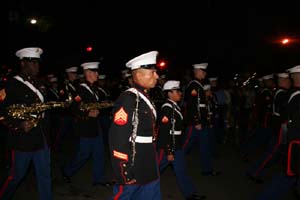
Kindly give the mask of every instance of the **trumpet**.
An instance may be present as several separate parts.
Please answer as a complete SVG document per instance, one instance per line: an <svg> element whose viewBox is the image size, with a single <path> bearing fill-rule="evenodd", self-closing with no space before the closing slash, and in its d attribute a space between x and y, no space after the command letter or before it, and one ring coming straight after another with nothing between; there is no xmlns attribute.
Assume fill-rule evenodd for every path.
<svg viewBox="0 0 300 200"><path fill-rule="evenodd" d="M55 108L64 108L67 106L66 102L58 102L50 101L52 102L40 103L36 103L32 104L29 106L22 104L15 104L8 106L7 111L8 116L9 116L15 119L27 120L33 122L34 126L35 127L36 127L40 119L43 118L43 113L48 110Z"/></svg>
<svg viewBox="0 0 300 200"><path fill-rule="evenodd" d="M94 109L102 109L111 107L115 104L112 102L102 101L104 102L98 102L86 103L82 103L79 105L79 109L82 111L88 111Z"/></svg>

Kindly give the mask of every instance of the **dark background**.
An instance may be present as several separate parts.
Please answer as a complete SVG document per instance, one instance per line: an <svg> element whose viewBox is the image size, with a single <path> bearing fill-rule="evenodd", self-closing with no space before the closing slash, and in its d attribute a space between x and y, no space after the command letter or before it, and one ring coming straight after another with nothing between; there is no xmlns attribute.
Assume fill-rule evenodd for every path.
<svg viewBox="0 0 300 200"><path fill-rule="evenodd" d="M14 67L16 58L15 51L23 47L38 46L44 50L43 59L43 72L51 72L60 73L66 68L74 65L78 66L82 63L88 61L101 61L103 73L112 74L125 68L125 63L130 59L142 53L157 49L160 53L160 58L167 62L168 71L175 76L180 76L184 70L189 69L193 63L209 62L209 70L210 76L220 76L227 79L231 79L235 73L256 72L261 75L280 72L295 65L299 64L300 42L299 32L300 26L300 13L291 1L278 2L266 1L261 2L251 1L235 1L207 0L190 3L189 1L163 1L159 2L151 1L140 1L136 2L124 1L83 1L75 2L27 0L22 2L14 0L8 2L8 48L1 54L6 56L2 63ZM286 36L292 39L290 44L282 45L279 41ZM31 25L28 19L35 16L39 20L37 25ZM94 47L92 52L85 51L88 46Z"/></svg>

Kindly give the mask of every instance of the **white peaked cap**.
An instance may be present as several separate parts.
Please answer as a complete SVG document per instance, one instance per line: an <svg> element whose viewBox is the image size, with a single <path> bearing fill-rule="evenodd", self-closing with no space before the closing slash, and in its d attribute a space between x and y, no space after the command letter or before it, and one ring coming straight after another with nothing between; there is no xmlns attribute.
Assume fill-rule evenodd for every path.
<svg viewBox="0 0 300 200"><path fill-rule="evenodd" d="M125 78L131 77L133 75L129 72L128 71L125 75L124 74Z"/></svg>
<svg viewBox="0 0 300 200"><path fill-rule="evenodd" d="M170 80L166 82L163 86L163 91L169 90L180 89L180 81Z"/></svg>
<svg viewBox="0 0 300 200"><path fill-rule="evenodd" d="M100 63L98 62L89 62L81 64L81 67L83 67L83 70L90 69L98 69L98 67Z"/></svg>
<svg viewBox="0 0 300 200"><path fill-rule="evenodd" d="M129 69L125 69L121 71L123 75L124 75L129 72Z"/></svg>
<svg viewBox="0 0 300 200"><path fill-rule="evenodd" d="M159 76L159 79L166 79L166 75L164 74L163 74Z"/></svg>
<svg viewBox="0 0 300 200"><path fill-rule="evenodd" d="M198 64L193 64L193 68L196 69L205 69L203 70L207 69L208 63L202 63Z"/></svg>
<svg viewBox="0 0 300 200"><path fill-rule="evenodd" d="M42 55L43 51L41 48L35 47L31 47L29 48L25 48L21 49L16 52L16 56L20 58L18 59L29 58L38 58L39 60L41 53Z"/></svg>
<svg viewBox="0 0 300 200"><path fill-rule="evenodd" d="M210 90L211 89L211 85L209 84L205 84L203 87L204 90Z"/></svg>
<svg viewBox="0 0 300 200"><path fill-rule="evenodd" d="M78 68L76 67L71 67L69 68L68 68L64 71L67 72L77 72Z"/></svg>
<svg viewBox="0 0 300 200"><path fill-rule="evenodd" d="M48 73L47 78L51 78L54 77L54 74L49 74Z"/></svg>
<svg viewBox="0 0 300 200"><path fill-rule="evenodd" d="M278 73L277 76L279 78L288 78L289 76L289 74L287 73Z"/></svg>
<svg viewBox="0 0 300 200"><path fill-rule="evenodd" d="M298 65L294 67L287 70L289 73L299 73L300 71L300 65Z"/></svg>
<svg viewBox="0 0 300 200"><path fill-rule="evenodd" d="M106 78L106 75L100 75L99 74L98 79L103 80Z"/></svg>
<svg viewBox="0 0 300 200"><path fill-rule="evenodd" d="M153 68L154 64L155 66L157 62L157 59L158 51L152 51L147 53L146 53L136 57L132 59L126 63L126 67L130 68L132 70L140 68L144 68L148 69Z"/></svg>
<svg viewBox="0 0 300 200"><path fill-rule="evenodd" d="M270 75L266 75L261 78L264 80L273 79L274 77L274 75L272 74L268 74Z"/></svg>
<svg viewBox="0 0 300 200"><path fill-rule="evenodd" d="M59 80L55 77L51 77L49 81L52 82L57 82Z"/></svg>
<svg viewBox="0 0 300 200"><path fill-rule="evenodd" d="M218 77L213 77L209 78L209 81L217 81L218 79Z"/></svg>

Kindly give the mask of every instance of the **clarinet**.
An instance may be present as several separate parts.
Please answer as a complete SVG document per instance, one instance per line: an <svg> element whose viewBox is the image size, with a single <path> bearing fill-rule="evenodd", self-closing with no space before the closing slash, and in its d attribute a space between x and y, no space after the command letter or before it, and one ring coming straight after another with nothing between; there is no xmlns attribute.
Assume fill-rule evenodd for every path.
<svg viewBox="0 0 300 200"><path fill-rule="evenodd" d="M131 137L132 149L132 159L131 166L134 166L135 157L136 153L136 148L135 143L136 145L135 141L137 136L137 130L139 121L138 116L138 112L139 98L139 94L137 94L136 104L135 109L133 113L132 124L133 128Z"/></svg>

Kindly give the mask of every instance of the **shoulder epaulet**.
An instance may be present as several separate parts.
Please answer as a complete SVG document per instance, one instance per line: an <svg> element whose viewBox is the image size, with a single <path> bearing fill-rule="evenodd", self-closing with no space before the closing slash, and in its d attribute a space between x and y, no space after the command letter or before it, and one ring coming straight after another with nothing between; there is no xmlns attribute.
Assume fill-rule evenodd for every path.
<svg viewBox="0 0 300 200"><path fill-rule="evenodd" d="M172 108L172 105L171 104L167 102L168 103L164 103L161 107L161 109L164 107L168 107Z"/></svg>
<svg viewBox="0 0 300 200"><path fill-rule="evenodd" d="M187 89L192 83L195 83L203 88L203 86L199 81L195 80L191 80L187 85Z"/></svg>

